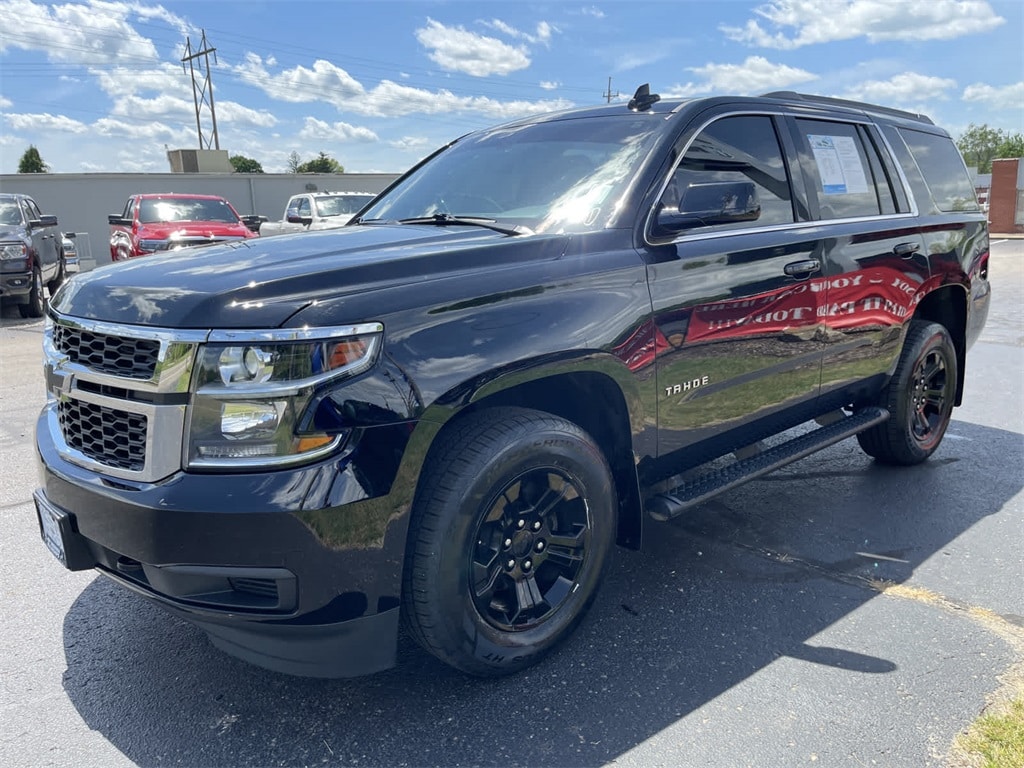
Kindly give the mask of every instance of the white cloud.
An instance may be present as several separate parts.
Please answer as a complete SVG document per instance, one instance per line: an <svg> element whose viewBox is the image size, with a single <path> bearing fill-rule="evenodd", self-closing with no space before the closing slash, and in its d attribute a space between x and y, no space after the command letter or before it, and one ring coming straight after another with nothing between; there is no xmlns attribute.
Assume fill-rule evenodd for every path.
<svg viewBox="0 0 1024 768"><path fill-rule="evenodd" d="M45 52L50 60L85 65L98 65L116 63L154 63L159 57L155 45L131 26L128 18L157 19L184 32L188 24L161 6L147 6L130 2L107 2L103 0L92 0L88 2L47 5L26 0L6 0L0 3L0 17L18 20L17 29L7 29L0 37L0 52L12 48Z"/></svg>
<svg viewBox="0 0 1024 768"><path fill-rule="evenodd" d="M780 64L775 64L760 56L750 56L742 64L708 64L702 67L687 68L702 78L705 82L673 86L667 90L672 96L687 97L716 91L743 94L753 94L787 87L816 80L818 76L808 71Z"/></svg>
<svg viewBox="0 0 1024 768"><path fill-rule="evenodd" d="M44 113L42 114L7 114L3 116L10 126L16 130L31 131L35 133L48 133L52 132L59 133L84 134L89 131L89 126L81 122L65 116Z"/></svg>
<svg viewBox="0 0 1024 768"><path fill-rule="evenodd" d="M448 27L429 18L426 26L415 31L417 39L429 52L428 57L445 70L483 77L508 74L529 67L530 59L524 46L513 47L493 37L483 36L466 30L462 27Z"/></svg>
<svg viewBox="0 0 1024 768"><path fill-rule="evenodd" d="M337 122L332 124L310 117L306 117L304 126L298 134L299 138L306 139L319 139L346 142L374 142L379 141L378 136L372 131L366 128L353 126L347 123Z"/></svg>
<svg viewBox="0 0 1024 768"><path fill-rule="evenodd" d="M757 19L749 19L744 27L720 26L721 31L729 38L752 46L780 49L794 49L807 45L865 37L871 42L902 40L914 41L952 39L993 29L1006 21L996 14L987 0L804 0L774 0L756 8L754 12L767 23L767 30Z"/></svg>
<svg viewBox="0 0 1024 768"><path fill-rule="evenodd" d="M0 108L5 108L9 107L13 105L11 101L4 97L0 96Z"/></svg>
<svg viewBox="0 0 1024 768"><path fill-rule="evenodd" d="M561 84L557 81L542 81L539 83L539 87L544 90L555 90L559 88Z"/></svg>
<svg viewBox="0 0 1024 768"><path fill-rule="evenodd" d="M998 109L1012 109L1017 110L1018 114L1024 109L1024 80L1007 86L995 87L987 84L979 83L971 84L964 89L962 96L964 101L973 102L980 102L990 107Z"/></svg>
<svg viewBox="0 0 1024 768"><path fill-rule="evenodd" d="M905 72L886 80L867 81L851 87L844 95L845 98L904 108L907 103L918 103L948 98L948 91L957 88L957 83L953 79L930 76L909 72Z"/></svg>
<svg viewBox="0 0 1024 768"><path fill-rule="evenodd" d="M492 21L480 22L485 26L496 30L506 35L515 39L523 39L533 44L538 44L549 45L551 40L552 34L558 30L546 21L542 21L538 23L535 33L524 32L502 21L495 19L490 20Z"/></svg>
<svg viewBox="0 0 1024 768"><path fill-rule="evenodd" d="M406 136L399 139L388 142L388 146L403 151L419 151L425 149L429 149L434 147L434 142L428 138Z"/></svg>
<svg viewBox="0 0 1024 768"><path fill-rule="evenodd" d="M581 8L580 14L587 16L591 16L598 19L603 19L605 16L604 12L598 8L593 6L588 7Z"/></svg>
<svg viewBox="0 0 1024 768"><path fill-rule="evenodd" d="M274 74L268 70L265 62L256 54L249 54L244 63L232 68L241 80L263 91L272 98L294 103L326 102L340 110L370 117L398 117L414 114L445 114L455 112L474 112L495 118L505 118L570 107L572 103L564 100L529 102L520 101L504 103L486 97L458 96L447 90L424 90L385 79L369 91L344 70L326 61L317 61L312 70L300 66Z"/></svg>
<svg viewBox="0 0 1024 768"><path fill-rule="evenodd" d="M361 84L349 75L347 71L325 60L315 60L312 70L300 65L272 76L267 69L270 60L264 62L258 55L250 53L245 57L245 62L232 68L242 81L260 89L273 98L283 101L297 103L320 101L341 105L365 96L365 90Z"/></svg>

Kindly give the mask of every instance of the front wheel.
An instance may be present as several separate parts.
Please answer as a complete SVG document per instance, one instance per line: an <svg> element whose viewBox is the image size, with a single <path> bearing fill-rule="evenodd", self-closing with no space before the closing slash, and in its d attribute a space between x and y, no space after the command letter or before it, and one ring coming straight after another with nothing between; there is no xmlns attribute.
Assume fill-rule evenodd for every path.
<svg viewBox="0 0 1024 768"><path fill-rule="evenodd" d="M889 409L891 419L857 435L862 450L881 462L902 465L913 465L924 461L938 448L950 421L957 390L958 374L956 351L948 331L943 325L914 320L909 328L901 357L894 374L880 399L880 405Z"/></svg>
<svg viewBox="0 0 1024 768"><path fill-rule="evenodd" d="M19 305L19 310L23 318L39 318L43 316L46 308L46 300L43 292L44 288L41 273L38 266L33 268L31 289L29 294L27 303Z"/></svg>
<svg viewBox="0 0 1024 768"><path fill-rule="evenodd" d="M453 667L482 677L509 674L534 663L572 632L593 600L614 541L617 502L609 466L594 441L578 425L548 414L520 408L502 408L472 414L443 437L424 468L423 481L413 508L403 579L403 614L407 628L425 649Z"/></svg>

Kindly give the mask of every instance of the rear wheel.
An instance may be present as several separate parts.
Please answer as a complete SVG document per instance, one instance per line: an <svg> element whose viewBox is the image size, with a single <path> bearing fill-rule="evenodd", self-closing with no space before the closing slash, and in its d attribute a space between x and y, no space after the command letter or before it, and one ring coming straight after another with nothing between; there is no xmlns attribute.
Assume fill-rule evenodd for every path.
<svg viewBox="0 0 1024 768"><path fill-rule="evenodd" d="M43 294L43 285L41 273L38 267L34 267L32 275L32 284L27 303L19 305L19 310L23 318L39 318L43 316L46 307L45 298Z"/></svg>
<svg viewBox="0 0 1024 768"><path fill-rule="evenodd" d="M403 581L403 614L409 631L428 651L455 668L480 676L508 675L535 662L573 631L594 597L615 538L616 498L609 466L593 440L576 425L557 417L524 408L486 410L466 418L441 440L426 467L413 511Z"/></svg>
<svg viewBox="0 0 1024 768"><path fill-rule="evenodd" d="M878 403L890 411L891 417L888 421L859 434L858 440L863 450L881 462L903 465L912 465L924 461L938 448L950 421L957 389L957 357L951 338L945 326L916 320L911 323L897 369Z"/></svg>

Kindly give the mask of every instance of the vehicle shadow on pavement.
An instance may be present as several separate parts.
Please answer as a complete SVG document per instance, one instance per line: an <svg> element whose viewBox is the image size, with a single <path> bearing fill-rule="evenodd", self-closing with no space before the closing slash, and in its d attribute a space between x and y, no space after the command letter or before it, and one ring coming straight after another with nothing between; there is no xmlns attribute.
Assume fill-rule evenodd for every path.
<svg viewBox="0 0 1024 768"><path fill-rule="evenodd" d="M86 723L138 765L402 765L591 766L613 761L782 659L813 665L810 670L844 670L846 675L899 676L898 646L913 641L891 626L892 637L853 628L840 648L822 634L880 596L881 585L908 583L922 566L934 578L955 583L971 570L969 543L958 538L996 514L1021 490L1022 435L955 421L941 450L925 465L900 470L875 464L850 440L723 496L666 525L650 524L649 548L640 553L620 549L591 613L574 637L542 663L512 678L479 681L449 669L402 637L398 667L375 676L346 680L299 679L255 668L215 650L200 631L99 577L84 590L65 618L66 692ZM692 764L693 754L715 748L715 722L695 730L707 743L679 743L666 763ZM978 476L987 477L983 492L965 496L964 487L979 488Z"/></svg>

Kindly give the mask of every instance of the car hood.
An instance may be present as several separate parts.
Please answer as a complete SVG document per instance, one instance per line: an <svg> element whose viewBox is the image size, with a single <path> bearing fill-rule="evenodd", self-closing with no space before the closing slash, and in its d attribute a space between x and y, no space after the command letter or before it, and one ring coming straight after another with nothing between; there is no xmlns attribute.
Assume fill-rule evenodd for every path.
<svg viewBox="0 0 1024 768"><path fill-rule="evenodd" d="M0 240L25 240L27 236L25 229L21 227L13 227L8 225L0 226Z"/></svg>
<svg viewBox="0 0 1024 768"><path fill-rule="evenodd" d="M249 237L253 234L244 224L238 223L212 222L171 222L167 223L152 223L140 224L137 230L138 239L161 240L172 240L193 237L215 238L222 237Z"/></svg>
<svg viewBox="0 0 1024 768"><path fill-rule="evenodd" d="M476 227L395 225L359 226L186 249L148 258L111 264L77 276L59 291L50 304L58 313L100 321L174 328L269 328L284 325L293 314L312 303L364 294L384 288L494 269L500 266L556 258L563 253L568 237L552 235L509 236ZM338 319L339 324L374 319L353 308L353 316Z"/></svg>

